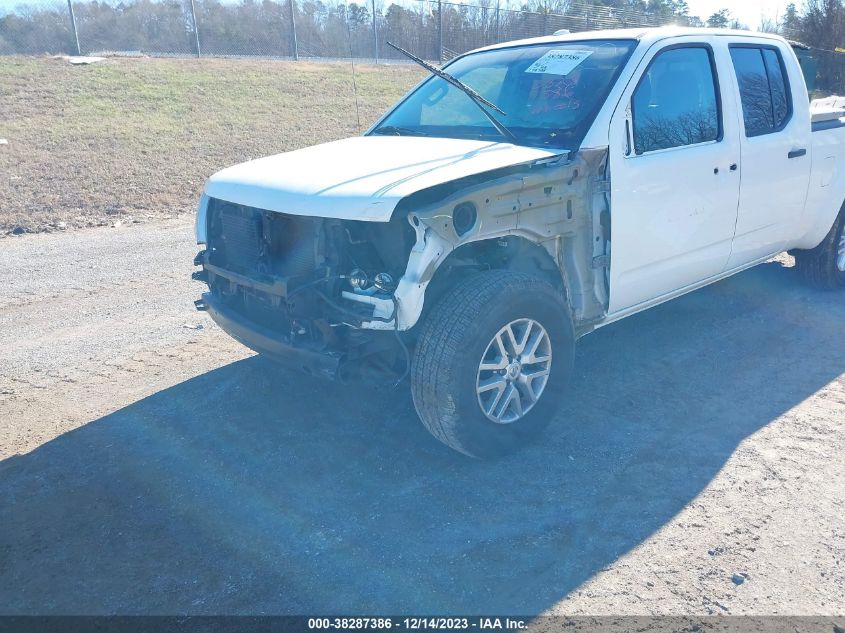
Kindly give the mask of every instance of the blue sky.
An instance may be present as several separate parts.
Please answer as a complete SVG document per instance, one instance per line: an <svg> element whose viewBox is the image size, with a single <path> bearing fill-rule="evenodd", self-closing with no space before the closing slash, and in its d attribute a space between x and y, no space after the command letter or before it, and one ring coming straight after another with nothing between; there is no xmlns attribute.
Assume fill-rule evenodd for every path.
<svg viewBox="0 0 845 633"><path fill-rule="evenodd" d="M789 0L720 0L688 0L691 14L696 15L705 19L713 13L724 7L730 8L734 17L753 28L760 26L761 17L768 17L772 19L783 14L785 8ZM59 5L64 5L67 0L0 0L0 9L8 10L20 4ZM385 4L391 0L379 0ZM801 0L796 0L796 4L801 5Z"/></svg>

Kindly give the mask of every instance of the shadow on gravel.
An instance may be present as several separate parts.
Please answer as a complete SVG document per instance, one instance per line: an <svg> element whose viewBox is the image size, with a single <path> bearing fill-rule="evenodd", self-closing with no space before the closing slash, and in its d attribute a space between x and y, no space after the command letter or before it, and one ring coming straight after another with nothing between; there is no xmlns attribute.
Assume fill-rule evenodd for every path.
<svg viewBox="0 0 845 633"><path fill-rule="evenodd" d="M582 341L572 401L542 443L498 463L469 462L434 443L417 422L406 390L382 391L360 386L336 386L281 370L256 357L232 364L164 390L0 465L0 610L9 613L333 613L536 613L550 606L660 528L707 486L741 441L845 372L845 344L840 327L845 311L842 297L802 289L791 270L771 264L608 328Z"/></svg>

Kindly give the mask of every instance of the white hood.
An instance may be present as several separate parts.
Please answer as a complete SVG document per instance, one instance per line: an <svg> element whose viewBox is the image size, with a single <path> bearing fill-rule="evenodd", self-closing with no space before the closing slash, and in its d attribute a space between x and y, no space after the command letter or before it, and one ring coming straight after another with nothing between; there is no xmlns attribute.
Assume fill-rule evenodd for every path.
<svg viewBox="0 0 845 633"><path fill-rule="evenodd" d="M225 169L213 175L206 184L205 195L248 206L296 215L372 221L388 221L399 201L410 194L445 182L499 168L558 155L561 151L551 151L483 141L401 136L369 136L350 138L251 161Z"/></svg>

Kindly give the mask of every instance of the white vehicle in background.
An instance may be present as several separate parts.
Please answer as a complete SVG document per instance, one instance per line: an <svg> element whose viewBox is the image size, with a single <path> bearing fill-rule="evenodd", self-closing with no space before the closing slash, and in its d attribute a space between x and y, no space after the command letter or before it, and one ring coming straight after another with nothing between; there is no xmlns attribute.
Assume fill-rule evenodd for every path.
<svg viewBox="0 0 845 633"><path fill-rule="evenodd" d="M420 420L438 440L468 455L483 457L505 454L536 435L553 419L570 380L576 339L598 328L734 274L790 249L803 276L816 287L845 288L845 169L845 121L833 102L811 109L804 80L792 47L779 36L735 31L660 28L571 34L500 44L460 56L411 91L364 135L244 163L216 173L207 183L197 217L197 277L210 287L197 304L232 336L257 351L313 373L343 378L376 370L409 379Z"/></svg>

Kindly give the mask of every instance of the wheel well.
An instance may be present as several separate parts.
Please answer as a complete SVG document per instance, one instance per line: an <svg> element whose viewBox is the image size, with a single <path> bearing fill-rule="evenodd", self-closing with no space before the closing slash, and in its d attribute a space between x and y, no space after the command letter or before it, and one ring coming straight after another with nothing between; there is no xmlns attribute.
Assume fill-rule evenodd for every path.
<svg viewBox="0 0 845 633"><path fill-rule="evenodd" d="M470 275L488 270L508 270L530 274L546 280L562 291L566 296L566 287L560 271L555 261L545 248L524 238L516 236L507 236L467 243L452 251L438 268L426 291L423 313L421 318L425 318L427 313L453 285Z"/></svg>

